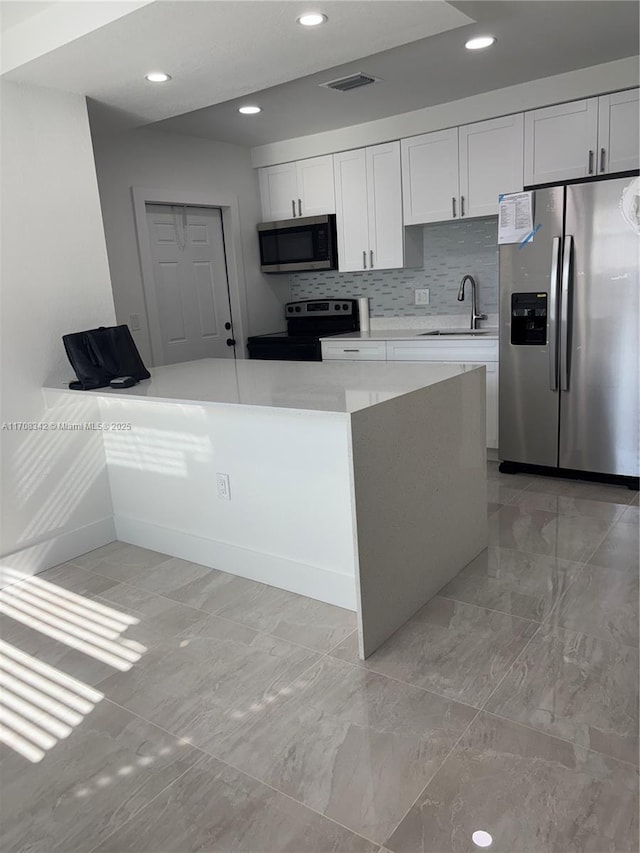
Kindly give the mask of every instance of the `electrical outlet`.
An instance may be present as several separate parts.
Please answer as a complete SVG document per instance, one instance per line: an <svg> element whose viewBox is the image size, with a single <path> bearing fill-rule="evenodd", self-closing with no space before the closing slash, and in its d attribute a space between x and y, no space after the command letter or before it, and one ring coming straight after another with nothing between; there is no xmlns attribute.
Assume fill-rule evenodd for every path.
<svg viewBox="0 0 640 853"><path fill-rule="evenodd" d="M414 305L429 305L430 301L430 297L429 288L420 288L414 290Z"/></svg>
<svg viewBox="0 0 640 853"><path fill-rule="evenodd" d="M140 314L130 314L130 327L132 331L139 331L141 328Z"/></svg>
<svg viewBox="0 0 640 853"><path fill-rule="evenodd" d="M229 501L231 500L230 489L229 475L224 473L216 473L217 494L219 499Z"/></svg>

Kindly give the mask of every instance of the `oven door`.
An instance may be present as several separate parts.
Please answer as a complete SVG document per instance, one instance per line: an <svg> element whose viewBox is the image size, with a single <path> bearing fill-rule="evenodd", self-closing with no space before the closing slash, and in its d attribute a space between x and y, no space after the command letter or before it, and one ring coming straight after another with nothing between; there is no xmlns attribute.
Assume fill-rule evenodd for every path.
<svg viewBox="0 0 640 853"><path fill-rule="evenodd" d="M336 232L335 215L326 215L258 225L261 265L261 272L272 273L337 269Z"/></svg>
<svg viewBox="0 0 640 853"><path fill-rule="evenodd" d="M250 359L303 361L322 361L320 340L316 337L273 337L267 336L253 336L248 339L247 344Z"/></svg>

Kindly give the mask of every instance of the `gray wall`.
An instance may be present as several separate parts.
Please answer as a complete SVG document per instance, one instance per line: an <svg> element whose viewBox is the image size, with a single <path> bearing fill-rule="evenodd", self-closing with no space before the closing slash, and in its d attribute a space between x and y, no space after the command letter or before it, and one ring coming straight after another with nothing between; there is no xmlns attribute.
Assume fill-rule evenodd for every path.
<svg viewBox="0 0 640 853"><path fill-rule="evenodd" d="M84 551L105 543L87 533L110 518L112 511L101 440L97 448L91 432L47 432L48 423L71 419L45 409L41 389L48 380L64 383L74 378L61 338L64 334L101 325L111 325L115 318L85 99L81 96L2 81L2 179L1 334L1 422L45 423L43 430L11 429L1 432L2 458L0 504L2 508L0 554L24 550L23 555L4 562L6 570L22 569L30 574L83 552L74 549L75 533L84 544ZM77 422L94 421L89 401L79 399L74 413Z"/></svg>
<svg viewBox="0 0 640 853"><path fill-rule="evenodd" d="M470 311L469 295L462 304L456 298L460 282L464 274L471 273L478 283L478 300L481 313L494 314L498 312L497 217L481 219L424 225L424 268L350 273L321 272L315 273L300 273L291 275L291 299L369 296L371 315L375 317L393 316L468 315ZM430 304L426 306L414 306L414 288L430 288Z"/></svg>
<svg viewBox="0 0 640 853"><path fill-rule="evenodd" d="M239 210L241 237L240 256L242 261L240 302L247 306L247 316L243 318L247 335L270 332L282 326L283 304L289 297L288 279L284 276L264 276L259 269L259 256L256 226L261 217L257 172L251 167L248 149L229 144L144 128L94 139L95 160L116 313L119 323L129 323L129 314L136 313L143 319L143 328L133 334L142 356L147 363L152 364L131 191L132 187L232 194L236 196Z"/></svg>

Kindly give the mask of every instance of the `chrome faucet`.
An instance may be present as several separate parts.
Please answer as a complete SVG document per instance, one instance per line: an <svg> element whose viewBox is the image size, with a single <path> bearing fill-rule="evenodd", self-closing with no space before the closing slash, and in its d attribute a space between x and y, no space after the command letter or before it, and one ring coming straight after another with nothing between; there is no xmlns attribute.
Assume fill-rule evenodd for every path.
<svg viewBox="0 0 640 853"><path fill-rule="evenodd" d="M471 321L470 329L473 330L477 329L477 321L487 319L486 314L478 314L477 309L477 286L475 280L471 275L467 274L462 279L458 293L457 300L461 302L464 301L465 295L465 285L468 279L471 282L472 292Z"/></svg>

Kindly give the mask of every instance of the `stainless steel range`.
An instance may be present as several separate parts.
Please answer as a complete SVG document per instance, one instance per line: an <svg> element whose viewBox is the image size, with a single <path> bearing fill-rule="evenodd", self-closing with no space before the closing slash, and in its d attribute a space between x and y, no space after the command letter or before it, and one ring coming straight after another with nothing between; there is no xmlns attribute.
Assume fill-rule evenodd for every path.
<svg viewBox="0 0 640 853"><path fill-rule="evenodd" d="M356 299L326 299L289 302L285 306L286 331L248 337L249 358L257 359L308 361L322 361L320 338L359 330L359 322L358 303Z"/></svg>

